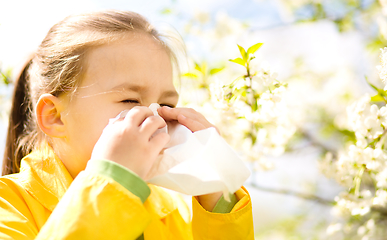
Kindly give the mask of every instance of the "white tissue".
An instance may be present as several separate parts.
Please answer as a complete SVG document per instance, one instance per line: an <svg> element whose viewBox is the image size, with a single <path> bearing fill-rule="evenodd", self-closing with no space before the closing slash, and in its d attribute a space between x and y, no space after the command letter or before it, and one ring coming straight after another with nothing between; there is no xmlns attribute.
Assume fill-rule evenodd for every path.
<svg viewBox="0 0 387 240"><path fill-rule="evenodd" d="M152 111L155 116L159 116L157 109L160 108L160 105L156 103L152 103L149 107ZM168 133L168 131L167 124L166 126L160 129L156 130L156 131L151 137L151 138L158 134L163 132Z"/></svg>
<svg viewBox="0 0 387 240"><path fill-rule="evenodd" d="M192 133L189 129L182 125L177 123L173 124L169 123L168 127L157 130L152 136L160 132L167 132L170 136L170 140L167 144L163 153L159 155L147 177L147 182L156 185L189 195L200 195L222 191L226 200L229 200L229 193L233 193L239 189L249 176L250 172L235 152L218 133L215 128L210 128ZM150 107L156 116L157 114L158 104L153 103ZM126 115L127 111L114 118L121 118Z"/></svg>

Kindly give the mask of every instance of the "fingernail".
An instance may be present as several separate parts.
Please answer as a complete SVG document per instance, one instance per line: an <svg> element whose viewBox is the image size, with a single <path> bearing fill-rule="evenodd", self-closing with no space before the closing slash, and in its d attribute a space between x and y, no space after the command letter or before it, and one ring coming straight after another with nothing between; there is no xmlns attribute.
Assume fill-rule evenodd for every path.
<svg viewBox="0 0 387 240"><path fill-rule="evenodd" d="M186 117L184 115L180 114L180 115L182 119L186 119Z"/></svg>

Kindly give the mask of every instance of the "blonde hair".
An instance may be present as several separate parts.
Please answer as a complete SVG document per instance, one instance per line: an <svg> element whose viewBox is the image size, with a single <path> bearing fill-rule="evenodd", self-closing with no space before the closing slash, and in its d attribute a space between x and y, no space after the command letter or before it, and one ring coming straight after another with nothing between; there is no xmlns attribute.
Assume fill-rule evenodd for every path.
<svg viewBox="0 0 387 240"><path fill-rule="evenodd" d="M10 116L6 146L3 163L2 175L18 172L21 159L42 143L47 140L45 135L39 130L33 108L42 93L49 93L57 97L63 93L74 93L80 81L84 66L83 62L86 52L90 49L121 38L129 33L138 32L149 34L163 46L169 55L174 67L178 70L176 54L168 44L168 40L175 42L182 42L173 37L162 35L156 31L144 17L134 12L109 10L69 16L52 27L42 42L32 60L26 65L15 84L13 103Z"/></svg>

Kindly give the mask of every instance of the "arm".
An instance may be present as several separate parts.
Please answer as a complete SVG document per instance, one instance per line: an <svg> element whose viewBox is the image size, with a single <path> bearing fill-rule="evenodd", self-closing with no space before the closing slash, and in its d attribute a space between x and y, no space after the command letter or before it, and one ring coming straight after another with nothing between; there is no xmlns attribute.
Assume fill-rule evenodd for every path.
<svg viewBox="0 0 387 240"><path fill-rule="evenodd" d="M102 161L95 160L88 166L85 171L80 173L58 204L48 220L39 233L37 239L137 239L143 232L150 221L150 217L143 204L146 198L146 194L139 194L139 189L132 189L132 192L125 188L133 184L130 181L135 179L135 175L129 175L130 177L125 179L121 179L121 183L127 181L127 184L120 184L107 174L103 175L97 172L104 167L116 170L120 167L113 165L109 166Z"/></svg>
<svg viewBox="0 0 387 240"><path fill-rule="evenodd" d="M146 184L134 174L122 167L112 162L103 160L95 160L89 162L88 166L73 182L52 213L26 191L13 181L5 178L0 181L0 239L137 239L150 222L150 217L143 204L150 192ZM42 223L43 227L39 229Z"/></svg>

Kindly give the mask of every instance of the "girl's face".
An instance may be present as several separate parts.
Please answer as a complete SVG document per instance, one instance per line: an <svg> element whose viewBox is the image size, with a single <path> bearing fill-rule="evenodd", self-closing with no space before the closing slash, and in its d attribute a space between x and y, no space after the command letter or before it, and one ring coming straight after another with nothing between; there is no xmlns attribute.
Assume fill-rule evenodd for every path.
<svg viewBox="0 0 387 240"><path fill-rule="evenodd" d="M143 33L130 33L126 38L97 47L88 51L84 63L86 69L76 93L72 98L66 95L60 97L65 103L65 109L61 116L66 128L66 137L55 142L55 151L73 177L85 168L93 149L103 130L108 123L109 119L115 117L122 111L137 106L148 106L154 102L163 105L176 106L178 99L178 95L173 85L172 76L172 68L169 56L164 48L150 36Z"/></svg>

